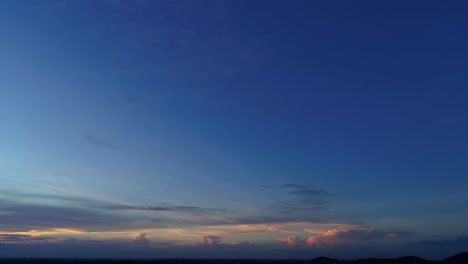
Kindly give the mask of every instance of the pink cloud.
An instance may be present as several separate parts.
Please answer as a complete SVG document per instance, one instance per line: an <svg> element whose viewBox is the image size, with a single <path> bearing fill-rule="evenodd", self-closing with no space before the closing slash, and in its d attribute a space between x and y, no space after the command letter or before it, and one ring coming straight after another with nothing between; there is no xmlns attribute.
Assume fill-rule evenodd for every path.
<svg viewBox="0 0 468 264"><path fill-rule="evenodd" d="M290 236L283 239L280 239L280 241L287 244L292 247L297 247L303 245L303 241L297 236Z"/></svg>
<svg viewBox="0 0 468 264"><path fill-rule="evenodd" d="M329 230L321 235L309 237L306 244L320 247L325 246L330 246L338 244L351 242L372 240L379 239L390 239L399 237L403 235L409 234L408 232L394 231L388 231L372 228L356 228L352 229L339 229Z"/></svg>
<svg viewBox="0 0 468 264"><path fill-rule="evenodd" d="M221 237L219 236L215 236L211 235L213 236L205 236L203 237L204 241L205 246L206 245L211 245L209 246L215 245L221 243Z"/></svg>

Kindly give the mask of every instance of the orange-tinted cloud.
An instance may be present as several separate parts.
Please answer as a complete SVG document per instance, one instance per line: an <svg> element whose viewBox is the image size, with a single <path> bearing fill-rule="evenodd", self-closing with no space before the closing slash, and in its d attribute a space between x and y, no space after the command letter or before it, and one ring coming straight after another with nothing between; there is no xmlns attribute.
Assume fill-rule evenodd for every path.
<svg viewBox="0 0 468 264"><path fill-rule="evenodd" d="M293 247L297 247L303 245L303 241L297 236L290 236L283 239L280 239L280 241L286 243L290 246Z"/></svg>
<svg viewBox="0 0 468 264"><path fill-rule="evenodd" d="M131 241L131 243L136 245L143 246L148 246L151 242L146 236L148 235L145 233L140 233L136 235L135 235Z"/></svg>
<svg viewBox="0 0 468 264"><path fill-rule="evenodd" d="M307 244L320 247L325 246L330 246L343 243L358 241L372 240L376 239L395 238L405 235L410 234L409 232L397 231L388 231L372 228L355 228L353 229L339 229L329 230L321 235L310 237L307 240Z"/></svg>

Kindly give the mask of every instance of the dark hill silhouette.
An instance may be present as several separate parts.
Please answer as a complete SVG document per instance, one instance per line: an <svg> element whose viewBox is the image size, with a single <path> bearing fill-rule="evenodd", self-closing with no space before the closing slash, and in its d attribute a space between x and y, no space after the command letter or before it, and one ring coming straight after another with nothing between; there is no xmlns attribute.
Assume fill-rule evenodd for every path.
<svg viewBox="0 0 468 264"><path fill-rule="evenodd" d="M314 264L331 264L336 263L337 260L332 259L327 257L318 257L312 260L312 262Z"/></svg>
<svg viewBox="0 0 468 264"><path fill-rule="evenodd" d="M432 262L421 258L415 257L400 257L402 258L395 259L377 258L363 259L359 259L354 261L344 262L340 262L338 261L334 263L338 264L342 264L346 263L353 264L420 264L439 263L437 262Z"/></svg>
<svg viewBox="0 0 468 264"><path fill-rule="evenodd" d="M397 263L406 264L416 264L433 263L419 257L411 256L405 256L397 259L396 260Z"/></svg>
<svg viewBox="0 0 468 264"><path fill-rule="evenodd" d="M447 264L468 264L468 252L462 252L464 253L460 253L445 259L445 260L442 261L442 263Z"/></svg>

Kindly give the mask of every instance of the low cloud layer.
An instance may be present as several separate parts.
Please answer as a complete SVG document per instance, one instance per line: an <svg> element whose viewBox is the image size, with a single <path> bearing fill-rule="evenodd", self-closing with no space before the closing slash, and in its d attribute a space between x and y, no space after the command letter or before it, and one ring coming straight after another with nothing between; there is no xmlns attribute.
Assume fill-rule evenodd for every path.
<svg viewBox="0 0 468 264"><path fill-rule="evenodd" d="M310 237L307 240L307 244L319 247L333 246L339 244L351 242L356 242L369 240L382 239L392 239L411 234L410 232L398 231L388 231L372 228L357 228L355 229L337 229L328 231L322 235Z"/></svg>
<svg viewBox="0 0 468 264"><path fill-rule="evenodd" d="M279 203L279 208L257 208L255 213L233 213L226 209L181 205L132 205L82 197L33 193L20 193L9 190L0 192L0 212L2 212L2 231L13 232L25 232L31 230L69 229L80 230L87 232L97 232L134 230L162 228L171 228L183 226L216 226L239 225L274 224L298 222L317 223L340 223L346 225L357 220L350 218L346 218L323 214L316 214L314 210L298 210L294 201ZM304 192L309 196L322 195L320 191L316 191L305 186L289 184L281 187L295 192L299 190L301 194L287 194L294 197L298 195L302 197Z"/></svg>
<svg viewBox="0 0 468 264"><path fill-rule="evenodd" d="M234 213L224 209L182 205L134 205L89 198L33 193L16 193L11 191L0 193L1 231L0 242L6 247L21 243L25 245L31 244L52 243L56 247L87 247L93 245L105 249L113 247L120 248L125 252L127 246L135 250L166 248L175 252L191 252L196 248L200 251L217 248L224 252L249 252L254 247L259 253L274 250L284 251L277 256L291 257L286 249L304 250L304 257L312 250L329 248L333 246L383 239L396 239L408 233L368 228L356 228L356 219L329 215L316 211L299 210L293 205L289 208L292 212L286 213L264 207L257 208L255 212ZM287 191L285 198L292 199L307 197L325 197L328 193L308 186L288 184L274 188ZM347 227L340 229L331 229L336 226ZM284 204L283 210L289 205Z"/></svg>
<svg viewBox="0 0 468 264"><path fill-rule="evenodd" d="M35 236L19 234L0 234L0 243L34 243L47 242L51 242L57 240L52 237L46 236Z"/></svg>

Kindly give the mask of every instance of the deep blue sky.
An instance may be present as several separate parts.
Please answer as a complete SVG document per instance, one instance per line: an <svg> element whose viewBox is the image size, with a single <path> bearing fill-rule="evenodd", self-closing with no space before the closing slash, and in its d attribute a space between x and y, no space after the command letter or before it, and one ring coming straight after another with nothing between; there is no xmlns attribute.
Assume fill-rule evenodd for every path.
<svg viewBox="0 0 468 264"><path fill-rule="evenodd" d="M58 256L121 257L315 257L323 254L332 257L390 257L410 254L437 259L468 249L468 83L468 4L464 1L109 1L6 1L0 4L0 257Z"/></svg>

